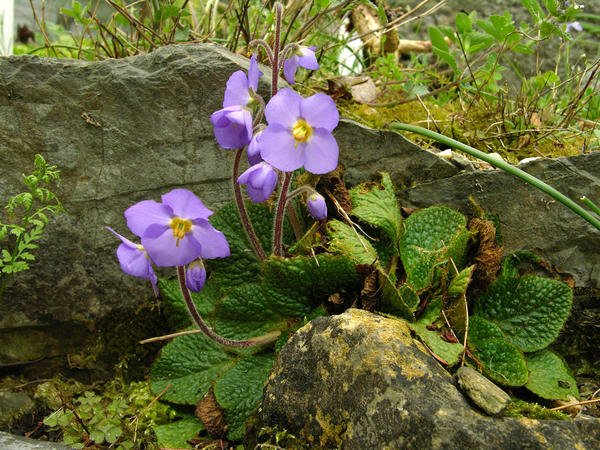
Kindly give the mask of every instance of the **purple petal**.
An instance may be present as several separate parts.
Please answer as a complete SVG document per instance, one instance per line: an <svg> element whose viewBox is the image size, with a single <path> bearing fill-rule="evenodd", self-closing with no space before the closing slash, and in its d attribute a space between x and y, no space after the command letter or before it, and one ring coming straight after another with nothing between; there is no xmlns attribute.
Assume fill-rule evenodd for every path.
<svg viewBox="0 0 600 450"><path fill-rule="evenodd" d="M277 93L267 104L265 108L265 116L269 125L274 124L278 124L290 129L300 116L300 105L302 101L302 97L290 88L284 88Z"/></svg>
<svg viewBox="0 0 600 450"><path fill-rule="evenodd" d="M314 174L325 174L337 168L339 151L337 142L331 133L325 129L315 128L311 139L305 144L304 163L304 168L308 171Z"/></svg>
<svg viewBox="0 0 600 450"><path fill-rule="evenodd" d="M224 108L237 105L246 106L250 99L248 79L243 71L235 71L230 77L227 82L226 87L223 104Z"/></svg>
<svg viewBox="0 0 600 450"><path fill-rule="evenodd" d="M155 277L149 258L143 250L136 248L130 248L127 244L123 243L119 245L116 253L122 270L128 274L142 279L151 280L153 274Z"/></svg>
<svg viewBox="0 0 600 450"><path fill-rule="evenodd" d="M300 111L302 116L312 128L323 128L326 130L331 132L339 124L339 113L332 98L325 94L321 93L318 93L303 100L300 106Z"/></svg>
<svg viewBox="0 0 600 450"><path fill-rule="evenodd" d="M260 145L259 138L263 131L258 131L260 132L255 133L252 139L247 148L247 156L248 162L250 166L256 165L262 161L262 158L260 154Z"/></svg>
<svg viewBox="0 0 600 450"><path fill-rule="evenodd" d="M195 239L202 244L201 249L201 257L207 259L222 258L230 255L230 249L228 243L224 234L216 229L206 220L198 219L192 228L192 233Z"/></svg>
<svg viewBox="0 0 600 450"><path fill-rule="evenodd" d="M260 203L266 201L274 191L277 183L277 174L269 164L262 162L247 169L237 180L239 184L245 184L247 187L247 192L249 196L254 203Z"/></svg>
<svg viewBox="0 0 600 450"><path fill-rule="evenodd" d="M288 172L295 170L303 166L304 160L303 144L297 145L289 129L276 124L277 125L269 125L263 132L261 136L261 155L264 160L277 169Z"/></svg>
<svg viewBox="0 0 600 450"><path fill-rule="evenodd" d="M161 196L161 198L163 203L171 207L174 215L181 218L192 220L199 218L207 219L214 213L209 209L208 209L200 199L192 192L186 189L175 189Z"/></svg>
<svg viewBox="0 0 600 450"><path fill-rule="evenodd" d="M131 248L138 249L137 244L134 243L128 239L121 235L115 231L110 227L106 226L105 228L108 230L121 240L123 244L124 244Z"/></svg>
<svg viewBox="0 0 600 450"><path fill-rule="evenodd" d="M295 55L284 61L283 70L286 81L291 84L295 84L295 74L297 70L298 66L298 57Z"/></svg>
<svg viewBox="0 0 600 450"><path fill-rule="evenodd" d="M137 203L128 208L124 213L128 227L133 233L139 237L142 237L145 231L150 225L155 224L169 225L172 216L172 212L169 206L157 202L152 200L146 200Z"/></svg>
<svg viewBox="0 0 600 450"><path fill-rule="evenodd" d="M248 72L248 83L250 88L252 88L256 92L258 89L258 83L259 79L264 73L260 72L256 58L257 57L253 54L250 59L249 67Z"/></svg>
<svg viewBox="0 0 600 450"><path fill-rule="evenodd" d="M197 292L201 291L204 286L207 276L206 271L203 264L201 260L196 260L189 264L186 270L186 287L193 292Z"/></svg>
<svg viewBox="0 0 600 450"><path fill-rule="evenodd" d="M155 237L142 237L142 244L150 257L157 266L168 267L183 266L191 262L201 256L202 248L201 244L195 239L192 232L188 233L181 239L178 242L170 228L159 235Z"/></svg>
<svg viewBox="0 0 600 450"><path fill-rule="evenodd" d="M311 70L315 70L319 69L319 65L315 53L316 47L307 47L301 46L300 48L301 56L298 56L298 64L302 67Z"/></svg>
<svg viewBox="0 0 600 450"><path fill-rule="evenodd" d="M317 220L324 220L327 216L327 208L325 200L323 196L317 193L314 193L309 196L307 203L307 207L309 212L311 216Z"/></svg>
<svg viewBox="0 0 600 450"><path fill-rule="evenodd" d="M232 106L215 112L211 116L211 121L214 126L214 134L220 146L227 149L236 149L241 148L249 143L252 137L252 116L249 110L238 106Z"/></svg>

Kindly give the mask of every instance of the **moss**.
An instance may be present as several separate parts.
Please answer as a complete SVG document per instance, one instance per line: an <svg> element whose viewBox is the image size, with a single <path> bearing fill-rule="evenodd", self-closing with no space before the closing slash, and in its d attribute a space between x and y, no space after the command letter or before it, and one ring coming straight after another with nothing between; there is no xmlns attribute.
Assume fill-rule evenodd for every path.
<svg viewBox="0 0 600 450"><path fill-rule="evenodd" d="M553 411L543 407L535 403L531 403L516 399L511 399L505 410L503 412L503 416L508 417L512 417L524 419L545 420L543 419L564 420L570 420L569 416L560 411Z"/></svg>
<svg viewBox="0 0 600 450"><path fill-rule="evenodd" d="M457 99L440 105L431 99L426 99L421 102L414 102L385 106L362 105L349 100L339 100L338 105L342 115L375 129L384 129L390 123L394 121L418 125L451 137L483 151L499 153L506 160L514 164L522 159L530 157L558 157L579 155L589 144L590 134L576 129L570 130L553 130L551 125L538 127L528 123L519 123L525 118L519 117L503 117L503 113L497 109L490 109L489 105L481 101L465 106ZM436 146L419 136L410 133L410 138L424 147Z"/></svg>

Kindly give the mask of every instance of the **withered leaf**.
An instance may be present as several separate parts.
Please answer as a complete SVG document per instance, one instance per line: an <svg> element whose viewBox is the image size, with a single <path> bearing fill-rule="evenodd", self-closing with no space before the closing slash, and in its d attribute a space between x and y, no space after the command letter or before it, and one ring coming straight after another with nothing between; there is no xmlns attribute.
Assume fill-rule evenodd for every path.
<svg viewBox="0 0 600 450"><path fill-rule="evenodd" d="M218 438L225 437L227 430L227 425L224 416L224 412L222 407L218 403L214 393L213 388L211 388L203 398L197 403L195 414L205 426L209 434L214 437Z"/></svg>
<svg viewBox="0 0 600 450"><path fill-rule="evenodd" d="M477 232L479 237L479 244L474 259L476 266L475 272L473 278L478 282L486 286L490 284L494 281L501 266L501 260L503 251L502 247L497 244L496 239L496 229L493 223L490 221L478 218L472 218L469 222L468 229Z"/></svg>

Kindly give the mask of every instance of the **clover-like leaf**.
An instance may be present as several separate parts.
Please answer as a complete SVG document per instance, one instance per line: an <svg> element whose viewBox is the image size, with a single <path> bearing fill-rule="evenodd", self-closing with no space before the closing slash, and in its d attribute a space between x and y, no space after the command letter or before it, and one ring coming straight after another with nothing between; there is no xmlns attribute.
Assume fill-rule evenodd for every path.
<svg viewBox="0 0 600 450"><path fill-rule="evenodd" d="M516 346L505 339L502 331L494 324L479 316L470 316L468 340L468 345L470 349L479 362L483 365L484 370L484 374L497 383L509 386L523 386L528 380L528 374L527 367L523 353Z"/></svg>
<svg viewBox="0 0 600 450"><path fill-rule="evenodd" d="M466 220L463 215L445 206L434 206L416 212L404 221L404 232L400 240L400 254L407 276L406 283L417 292L432 286L436 267L446 263L452 258L457 267L461 268L464 262L467 244L470 234L466 227Z"/></svg>
<svg viewBox="0 0 600 450"><path fill-rule="evenodd" d="M577 387L577 383L565 361L560 356L547 349L545 349L534 353L526 354L527 365L529 372L529 379L525 387L537 395L543 398L553 400L568 400L570 396L579 397L579 392Z"/></svg>
<svg viewBox="0 0 600 450"><path fill-rule="evenodd" d="M401 232L402 220L401 213L395 193L395 189L388 173L381 173L382 177L381 184L368 183L364 183L353 188L349 191L353 206L351 213L354 216L376 228L380 228L387 234L394 246L396 246L400 237Z"/></svg>
<svg viewBox="0 0 600 450"><path fill-rule="evenodd" d="M475 305L475 313L495 323L505 335L506 339L524 351L529 352L540 350L546 347L556 339L569 315L572 303L573 294L569 286L562 282L534 275L527 275L522 277L500 277L478 301Z"/></svg>
<svg viewBox="0 0 600 450"><path fill-rule="evenodd" d="M338 220L330 220L327 224L327 233L329 237L329 250L334 253L340 253L348 256L357 264L365 264L367 265L378 264L379 256L374 248L367 238L360 233L360 231Z"/></svg>

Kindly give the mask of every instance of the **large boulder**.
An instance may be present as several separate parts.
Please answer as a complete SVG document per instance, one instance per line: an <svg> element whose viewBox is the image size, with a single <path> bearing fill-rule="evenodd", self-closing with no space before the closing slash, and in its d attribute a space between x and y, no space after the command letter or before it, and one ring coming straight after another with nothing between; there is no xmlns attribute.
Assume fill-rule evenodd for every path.
<svg viewBox="0 0 600 450"><path fill-rule="evenodd" d="M149 54L118 60L95 62L22 56L0 59L0 204L21 189L21 174L30 170L35 153L42 153L49 163L58 165L62 172L62 182L58 192L67 212L51 222L31 270L20 273L13 278L0 304L0 335L4 344L0 350L0 366L70 355L69 361L79 367L94 359L88 355L71 357L88 345L98 346L97 326L104 318L110 329L105 333L114 337L116 328L125 332L129 341L161 333L154 322L132 315L153 296L148 283L122 274L114 254L119 241L104 228L109 225L130 238L122 212L135 202L150 198L157 199L171 188L182 187L195 191L211 209L215 209L232 199L230 180L233 153L218 148L213 136L210 114L221 107L226 80L233 71L247 68L247 60L214 44L165 47ZM373 131L350 122L343 122L337 132L342 161L348 166L349 180L358 182L380 170L390 170L401 183L422 182L437 175L449 176L458 172L456 167L395 134ZM124 349L123 342L113 339L119 351ZM270 80L269 69L263 68L264 80ZM263 84L263 91L268 93L268 84Z"/></svg>
<svg viewBox="0 0 600 450"><path fill-rule="evenodd" d="M329 448L362 449L378 448L476 449L519 448L541 449L596 448L600 438L600 419L559 420L537 420L521 418L493 418L478 411L458 389L452 376L434 360L420 343L414 341L405 321L381 317L362 310L350 309L341 315L319 318L300 329L282 349L268 382L255 430L264 429L295 436L295 448Z"/></svg>

